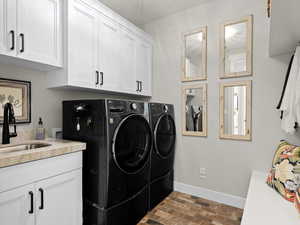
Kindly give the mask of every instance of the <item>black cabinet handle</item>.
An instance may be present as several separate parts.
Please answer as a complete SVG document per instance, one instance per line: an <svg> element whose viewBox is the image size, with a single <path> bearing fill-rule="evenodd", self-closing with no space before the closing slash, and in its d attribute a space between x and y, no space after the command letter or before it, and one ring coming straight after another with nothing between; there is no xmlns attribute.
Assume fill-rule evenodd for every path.
<svg viewBox="0 0 300 225"><path fill-rule="evenodd" d="M105 73L101 72L100 71L101 79L100 85L103 85L104 83L104 74Z"/></svg>
<svg viewBox="0 0 300 225"><path fill-rule="evenodd" d="M10 32L12 40L11 38L12 42L12 44L10 50L14 50L15 48L15 34L14 30L11 30Z"/></svg>
<svg viewBox="0 0 300 225"><path fill-rule="evenodd" d="M96 71L96 85L100 84L99 83L99 71Z"/></svg>
<svg viewBox="0 0 300 225"><path fill-rule="evenodd" d="M140 92L144 91L143 90L143 83L144 82L140 81Z"/></svg>
<svg viewBox="0 0 300 225"><path fill-rule="evenodd" d="M30 198L30 207L29 214L33 214L34 212L34 195L32 191L29 192Z"/></svg>
<svg viewBox="0 0 300 225"><path fill-rule="evenodd" d="M25 50L25 43L24 34L22 33L20 34L21 42L21 47L20 51L22 54Z"/></svg>
<svg viewBox="0 0 300 225"><path fill-rule="evenodd" d="M44 190L41 188L39 188L39 190L41 198L41 205L39 207L40 210L43 210L44 208Z"/></svg>
<svg viewBox="0 0 300 225"><path fill-rule="evenodd" d="M139 81L136 81L137 85L137 87L136 91L139 92Z"/></svg>

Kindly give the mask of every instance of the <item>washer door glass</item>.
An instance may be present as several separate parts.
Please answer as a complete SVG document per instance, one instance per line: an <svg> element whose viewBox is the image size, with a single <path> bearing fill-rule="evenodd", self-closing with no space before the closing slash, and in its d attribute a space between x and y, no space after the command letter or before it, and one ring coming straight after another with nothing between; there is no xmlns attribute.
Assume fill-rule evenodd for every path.
<svg viewBox="0 0 300 225"><path fill-rule="evenodd" d="M130 173L135 173L142 169L146 163L147 163L152 146L152 138L151 129L147 120L143 116L137 115L130 115L121 121L115 131L112 148L114 159L119 168L125 172Z"/></svg>
<svg viewBox="0 0 300 225"><path fill-rule="evenodd" d="M158 120L155 127L154 134L154 138L155 148L158 155L164 158L166 157L174 151L174 148L176 136L176 131L174 119L169 115L167 114L163 114Z"/></svg>

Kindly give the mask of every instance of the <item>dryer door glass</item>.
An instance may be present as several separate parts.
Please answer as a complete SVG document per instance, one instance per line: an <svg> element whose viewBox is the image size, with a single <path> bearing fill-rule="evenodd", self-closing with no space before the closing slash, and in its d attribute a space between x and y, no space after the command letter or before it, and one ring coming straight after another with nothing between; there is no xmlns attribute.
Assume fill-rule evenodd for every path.
<svg viewBox="0 0 300 225"><path fill-rule="evenodd" d="M176 132L175 123L173 119L170 115L166 114L163 114L158 120L155 127L154 134L154 142L156 151L158 155L164 158L168 156L174 151L174 148L176 136Z"/></svg>
<svg viewBox="0 0 300 225"><path fill-rule="evenodd" d="M137 115L130 115L121 121L119 125L116 129L114 135L112 148L113 154L114 159L119 168L125 172L130 173L135 173L142 169L146 163L147 163L152 146L152 135L150 127L148 122L143 116Z"/></svg>

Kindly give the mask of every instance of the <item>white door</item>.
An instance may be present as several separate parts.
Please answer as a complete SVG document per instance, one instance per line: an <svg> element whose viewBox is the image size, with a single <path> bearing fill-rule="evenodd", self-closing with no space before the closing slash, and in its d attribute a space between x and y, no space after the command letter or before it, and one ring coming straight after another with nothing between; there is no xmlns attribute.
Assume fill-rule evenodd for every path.
<svg viewBox="0 0 300 225"><path fill-rule="evenodd" d="M34 225L34 221L35 217L34 216L35 211L34 196L34 185L25 186L5 192L0 193L0 225Z"/></svg>
<svg viewBox="0 0 300 225"><path fill-rule="evenodd" d="M143 95L150 96L152 95L152 47L150 44L140 40L140 41L137 42L136 65L136 78L139 83L140 81L140 84L137 93L139 93Z"/></svg>
<svg viewBox="0 0 300 225"><path fill-rule="evenodd" d="M72 172L61 175L36 183L36 210L36 225L82 225L82 187L81 189L82 181L81 177L82 173L80 169Z"/></svg>
<svg viewBox="0 0 300 225"><path fill-rule="evenodd" d="M136 49L136 41L134 35L129 31L125 29L127 28L121 28L120 33L120 39L121 37L120 44L119 52L120 58L120 66L119 64L120 72L121 83L120 90L121 90L128 93L136 93L137 88L136 81L135 65Z"/></svg>
<svg viewBox="0 0 300 225"><path fill-rule="evenodd" d="M99 83L99 88L112 91L118 91L120 87L121 82L119 65L120 65L119 57L120 51L119 52L120 45L120 41L119 24L113 21L108 18L104 16L100 18L99 26L98 39L98 69L100 74Z"/></svg>
<svg viewBox="0 0 300 225"><path fill-rule="evenodd" d="M98 15L95 11L80 1L72 0L74 1L70 1L71 8L69 12L69 45L68 49L69 53L69 84L76 86L90 88L96 88L97 67L96 63L97 59L97 37Z"/></svg>
<svg viewBox="0 0 300 225"><path fill-rule="evenodd" d="M16 56L16 17L16 0L0 0L0 54L2 54L12 56Z"/></svg>
<svg viewBox="0 0 300 225"><path fill-rule="evenodd" d="M28 60L56 66L61 66L61 34L61 0L17 0L17 18L18 34L17 33L18 40L18 57Z"/></svg>

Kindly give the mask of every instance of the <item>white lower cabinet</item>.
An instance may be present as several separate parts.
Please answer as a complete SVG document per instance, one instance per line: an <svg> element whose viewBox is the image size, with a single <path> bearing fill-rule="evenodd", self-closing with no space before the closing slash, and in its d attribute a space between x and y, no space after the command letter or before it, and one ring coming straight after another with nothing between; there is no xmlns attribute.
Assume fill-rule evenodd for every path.
<svg viewBox="0 0 300 225"><path fill-rule="evenodd" d="M0 194L0 225L34 225L35 219L33 204L30 203L34 203L34 199L30 199L34 197L34 185L28 185L1 193Z"/></svg>
<svg viewBox="0 0 300 225"><path fill-rule="evenodd" d="M11 167L0 169L0 183L5 182L9 176L11 180L2 186L0 184L0 225L51 225L55 224L64 225L82 225L82 157L81 152L33 162ZM21 173L24 176L20 179L16 176L14 180L13 175L20 175ZM30 184L25 183L30 182Z"/></svg>
<svg viewBox="0 0 300 225"><path fill-rule="evenodd" d="M81 170L76 171L55 177L36 183L36 187L35 191L36 195L36 225L51 225L55 224L64 225L82 225L81 213L80 209L82 204L81 191Z"/></svg>

